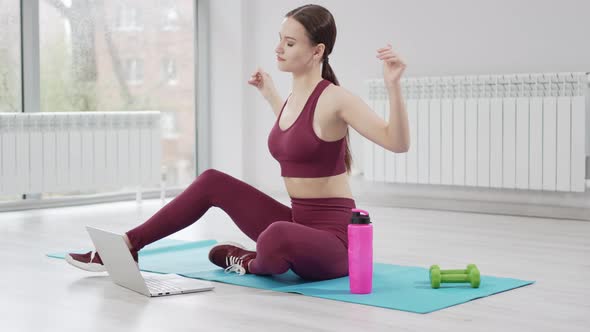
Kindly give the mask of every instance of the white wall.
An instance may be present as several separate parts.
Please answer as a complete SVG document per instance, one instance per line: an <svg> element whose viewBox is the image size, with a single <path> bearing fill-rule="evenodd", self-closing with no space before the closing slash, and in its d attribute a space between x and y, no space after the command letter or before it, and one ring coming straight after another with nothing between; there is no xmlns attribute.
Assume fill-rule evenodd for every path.
<svg viewBox="0 0 590 332"><path fill-rule="evenodd" d="M548 1L530 0L512 1L508 0L480 1L459 0L373 1L354 2L330 0L314 2L328 8L335 17L338 30L336 45L330 61L342 86L359 95L363 94L363 81L368 78L380 78L382 74L381 64L375 57L376 49L390 41L407 62L406 77L433 75L505 74L509 73L590 71L590 45L588 41L590 2L580 0ZM211 0L211 78L213 167L225 170L256 185L267 188L282 189L278 164L269 154L266 139L275 118L270 108L254 88L247 85L248 76L259 64L271 74L284 99L289 92L291 76L277 70L274 51L281 23L286 12L308 2L291 0L278 1L264 0ZM362 167L362 138L354 132L351 136L353 156L357 167ZM238 138L244 138L242 146L236 146ZM590 134L586 148L590 151ZM586 120L590 129L590 114Z"/></svg>
<svg viewBox="0 0 590 332"><path fill-rule="evenodd" d="M210 23L209 34L210 52L209 56L210 64L209 74L210 80L210 124L211 142L209 142L211 149L211 167L218 169L239 178L243 177L244 163L245 159L243 153L243 136L248 128L244 126L243 114L245 110L244 103L245 95L242 71L244 67L245 50L242 44L243 38L241 33L244 29L244 16L242 12L242 1L224 0L209 1Z"/></svg>

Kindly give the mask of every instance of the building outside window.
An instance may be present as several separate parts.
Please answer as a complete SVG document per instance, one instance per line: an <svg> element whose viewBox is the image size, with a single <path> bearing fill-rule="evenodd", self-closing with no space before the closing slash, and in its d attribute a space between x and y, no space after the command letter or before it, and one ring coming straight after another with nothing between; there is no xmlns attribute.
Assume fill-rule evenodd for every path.
<svg viewBox="0 0 590 332"><path fill-rule="evenodd" d="M167 31L174 31L179 29L179 15L178 10L174 1L170 1L163 9L163 19L162 30Z"/></svg>
<svg viewBox="0 0 590 332"><path fill-rule="evenodd" d="M142 84L144 75L143 72L143 59L132 58L124 60L125 75L126 81L130 84Z"/></svg>
<svg viewBox="0 0 590 332"><path fill-rule="evenodd" d="M176 65L176 61L170 58L166 58L162 61L162 65L163 79L168 85L175 85L178 83Z"/></svg>
<svg viewBox="0 0 590 332"><path fill-rule="evenodd" d="M124 4L119 5L118 8L116 24L115 26L117 30L128 30L132 31L134 30L138 31L143 30L143 26L141 20L141 13L139 8L131 6L128 4L122 3Z"/></svg>

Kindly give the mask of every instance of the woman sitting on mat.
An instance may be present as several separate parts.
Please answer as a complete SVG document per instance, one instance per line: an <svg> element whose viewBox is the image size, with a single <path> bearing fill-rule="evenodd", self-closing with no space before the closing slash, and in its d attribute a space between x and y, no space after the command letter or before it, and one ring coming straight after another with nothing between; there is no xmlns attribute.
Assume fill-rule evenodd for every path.
<svg viewBox="0 0 590 332"><path fill-rule="evenodd" d="M213 169L205 170L181 193L144 223L126 233L124 239L137 262L137 252L145 246L180 230L199 220L212 206L224 210L243 232L256 243L256 251L250 251L237 244L220 244L212 248L208 255L211 262L229 271L261 275L282 274L290 269L304 279L313 280L331 279L348 275L347 228L355 205L349 184L351 157L348 144L348 127L350 126L366 138L390 151L400 153L408 151L410 144L408 122L400 86L400 79L406 67L402 59L388 46L377 50L377 57L384 63L384 81L389 93L390 107L389 124L377 116L359 97L340 87L328 59L335 45L336 28L333 16L326 8L316 5L305 5L287 13L281 27L276 53L279 70L292 73L292 92L284 103L278 94L270 75L258 68L247 83L256 87L272 108L277 118L268 138L268 147L273 157L279 162L286 189L291 199L291 207L286 206L251 186L229 175ZM85 254L69 254L66 258L69 263L86 270L105 271L98 253L89 252Z"/></svg>

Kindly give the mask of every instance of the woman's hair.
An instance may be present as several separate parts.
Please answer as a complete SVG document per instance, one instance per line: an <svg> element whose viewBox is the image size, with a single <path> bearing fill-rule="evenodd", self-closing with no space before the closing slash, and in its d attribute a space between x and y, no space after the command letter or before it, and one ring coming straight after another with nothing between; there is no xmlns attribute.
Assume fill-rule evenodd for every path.
<svg viewBox="0 0 590 332"><path fill-rule="evenodd" d="M311 42L313 46L321 43L325 45L322 63L322 77L336 85L340 85L329 63L328 56L332 53L336 38L337 32L334 18L330 12L325 8L318 5L309 4L294 9L288 12L285 16L287 18L293 18L305 27L307 37ZM346 137L346 146L345 161L347 173L351 172L352 159L350 151L350 141L348 131Z"/></svg>

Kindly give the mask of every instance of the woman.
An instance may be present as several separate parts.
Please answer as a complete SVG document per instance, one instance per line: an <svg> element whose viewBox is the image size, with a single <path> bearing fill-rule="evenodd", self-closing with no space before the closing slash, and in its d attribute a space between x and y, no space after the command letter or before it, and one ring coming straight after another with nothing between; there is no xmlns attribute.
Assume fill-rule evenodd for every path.
<svg viewBox="0 0 590 332"><path fill-rule="evenodd" d="M256 251L248 251L238 244L219 244L210 250L209 259L215 264L229 271L262 275L281 274L290 269L302 278L310 280L322 280L346 276L348 272L347 253L347 227L355 204L348 181L351 164L351 157L348 145L348 130L349 126L368 139L393 152L406 152L409 147L408 123L400 86L400 78L406 66L390 45L377 51L377 57L384 62L384 78L390 99L390 123L380 118L358 97L340 87L329 63L329 56L333 50L336 36L336 26L330 11L318 5L305 5L287 13L282 23L276 52L279 70L293 74L292 92L284 103L275 88L270 76L259 68L247 83L255 86L272 107L277 119L269 135L268 146L273 157L278 160L287 191L291 198L291 207L286 206L247 184L224 173L211 169L204 172L183 192L143 224L127 232L125 239L136 261L138 251L146 245L180 230L195 222L213 205L225 211L245 234L256 242ZM73 265L90 271L104 271L99 255L90 252L83 255L71 254L66 259Z"/></svg>

